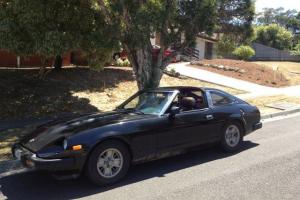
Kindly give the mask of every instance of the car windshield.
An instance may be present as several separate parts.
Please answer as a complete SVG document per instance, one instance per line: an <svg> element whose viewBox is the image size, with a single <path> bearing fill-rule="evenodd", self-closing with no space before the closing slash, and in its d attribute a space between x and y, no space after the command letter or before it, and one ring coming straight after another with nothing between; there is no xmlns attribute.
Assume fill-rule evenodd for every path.
<svg viewBox="0 0 300 200"><path fill-rule="evenodd" d="M144 92L138 95L130 101L126 103L123 107L125 109L130 109L146 114L152 114L157 115L161 113L163 109L172 97L173 92L167 92L147 91L149 92Z"/></svg>

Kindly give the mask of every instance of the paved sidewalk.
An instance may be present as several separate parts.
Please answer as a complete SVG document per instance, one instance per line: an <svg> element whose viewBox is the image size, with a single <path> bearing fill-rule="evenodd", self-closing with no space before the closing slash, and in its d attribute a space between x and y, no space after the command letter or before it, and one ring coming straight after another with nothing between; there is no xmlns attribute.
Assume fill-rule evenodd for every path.
<svg viewBox="0 0 300 200"><path fill-rule="evenodd" d="M188 61L183 63L178 63L172 64L168 66L169 69L173 69L183 75L200 80L220 85L237 89L249 92L246 94L239 95L239 97L247 99L248 98L253 98L263 96L285 95L290 96L295 96L300 97L300 86L294 86L282 88L275 88L264 86L249 82L229 77L208 71L200 69L195 68L190 65Z"/></svg>

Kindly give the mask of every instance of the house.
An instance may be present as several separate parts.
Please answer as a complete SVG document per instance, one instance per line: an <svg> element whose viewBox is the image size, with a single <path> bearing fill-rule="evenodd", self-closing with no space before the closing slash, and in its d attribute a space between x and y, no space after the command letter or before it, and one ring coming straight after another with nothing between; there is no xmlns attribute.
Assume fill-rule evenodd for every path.
<svg viewBox="0 0 300 200"><path fill-rule="evenodd" d="M0 50L0 67L10 67L14 68L31 67L38 67L43 65L41 57L37 55L27 56L18 56L13 53L9 52L5 50ZM63 65L66 66L71 64L71 53L68 53L63 56ZM53 66L54 60L54 58L49 58L51 59L46 59L46 66Z"/></svg>
<svg viewBox="0 0 300 200"><path fill-rule="evenodd" d="M203 59L212 59L216 57L215 46L219 39L219 34L213 34L212 36L208 36L208 35L203 33L199 33L196 39L196 44L195 49L199 51L198 58L198 59L202 60Z"/></svg>
<svg viewBox="0 0 300 200"><path fill-rule="evenodd" d="M218 34L214 34L210 36L204 33L199 33L196 39L194 48L186 48L180 53L182 57L192 57L192 58L201 60L204 59L212 59L216 57L215 47L220 37L220 35ZM152 45L160 45L160 38L159 34L154 34L156 35L151 38L151 41ZM184 37L184 36L183 35L181 39L183 43ZM171 47L171 49L175 49L176 51L176 47Z"/></svg>
<svg viewBox="0 0 300 200"><path fill-rule="evenodd" d="M203 33L199 33L196 39L196 43L194 48L185 48L180 54L180 59L186 60L195 59L212 59L216 57L215 48L216 44L219 38L219 34L214 34L211 36L207 36L209 35ZM25 56L18 56L14 54L4 50L0 50L0 67L37 67L42 65L42 58L37 55L29 56L23 57ZM68 53L63 56L63 66L67 66L72 64L79 65L87 65L87 61L85 57L78 51L73 51L75 52ZM155 34L151 39L152 45L160 45L160 39L159 34ZM46 59L46 66L53 66L54 58Z"/></svg>

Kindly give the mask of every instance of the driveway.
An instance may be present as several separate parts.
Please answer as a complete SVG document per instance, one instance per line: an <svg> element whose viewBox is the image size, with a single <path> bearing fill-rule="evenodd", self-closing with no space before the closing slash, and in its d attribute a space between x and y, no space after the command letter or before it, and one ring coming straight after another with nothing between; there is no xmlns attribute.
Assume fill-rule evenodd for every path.
<svg viewBox="0 0 300 200"><path fill-rule="evenodd" d="M48 174L40 172L31 172L8 176L0 179L0 199L103 199L107 200L146 199L228 199L232 200L237 199L300 199L300 192L299 188L300 182L300 135L298 130L300 129L300 118L297 116L277 121L269 122L264 124L264 128L246 137L244 147L239 153L233 154L224 154L215 148L195 152L133 167L125 180L118 184L110 187L103 188L92 185L84 178L76 180L62 181L55 181Z"/></svg>
<svg viewBox="0 0 300 200"><path fill-rule="evenodd" d="M245 99L249 98L253 98L261 96L271 96L280 95L295 96L300 97L300 86L294 86L282 88L275 88L264 86L249 82L229 77L208 71L191 67L188 62L169 64L168 69L173 68L177 72L178 72L182 75L208 82L224 86L241 90L248 92L247 94L240 95L238 96Z"/></svg>

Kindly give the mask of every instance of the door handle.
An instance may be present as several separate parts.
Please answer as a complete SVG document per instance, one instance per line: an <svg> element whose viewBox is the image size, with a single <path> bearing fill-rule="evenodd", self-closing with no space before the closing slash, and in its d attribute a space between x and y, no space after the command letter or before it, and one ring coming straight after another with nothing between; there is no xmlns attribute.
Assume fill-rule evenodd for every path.
<svg viewBox="0 0 300 200"><path fill-rule="evenodd" d="M213 115L206 115L206 119L209 120L210 120L214 119Z"/></svg>

